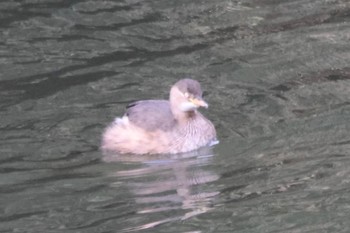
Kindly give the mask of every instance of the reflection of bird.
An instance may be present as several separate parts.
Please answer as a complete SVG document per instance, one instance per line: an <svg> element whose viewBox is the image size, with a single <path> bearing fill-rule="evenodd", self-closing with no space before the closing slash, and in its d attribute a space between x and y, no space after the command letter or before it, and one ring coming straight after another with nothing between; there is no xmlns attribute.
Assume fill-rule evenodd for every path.
<svg viewBox="0 0 350 233"><path fill-rule="evenodd" d="M130 217L129 221L118 221L122 224L126 223L127 229L119 225L120 232L138 232L141 230L150 229L165 223L174 223L191 218L210 211L215 208L214 200L220 193L217 189L217 185L211 185L221 177L207 167L212 165L213 160L212 147L205 147L201 150L197 150L192 152L173 155L152 155L134 156L126 155L114 156L114 160L109 162L116 162L123 163L121 167L111 173L111 177L115 177L116 182L111 182L111 188L115 188L119 189L125 185L124 190L128 192L130 203L135 213ZM122 166L125 164L129 164L131 161L135 166ZM139 162L138 164L135 159Z"/></svg>
<svg viewBox="0 0 350 233"><path fill-rule="evenodd" d="M182 79L172 86L169 101L165 100L148 100L140 101L130 104L125 114L122 118L116 118L114 122L105 130L102 140L102 149L122 153L147 154L172 153L179 153L191 151L210 144L216 141L216 132L212 123L196 110L199 107L208 107L208 105L202 98L202 91L200 85L197 81L190 79Z"/></svg>

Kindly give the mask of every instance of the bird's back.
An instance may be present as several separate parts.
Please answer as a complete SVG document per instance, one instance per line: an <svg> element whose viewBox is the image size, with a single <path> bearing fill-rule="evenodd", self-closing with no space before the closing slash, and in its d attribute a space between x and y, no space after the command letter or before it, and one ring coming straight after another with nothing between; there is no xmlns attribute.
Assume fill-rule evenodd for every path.
<svg viewBox="0 0 350 233"><path fill-rule="evenodd" d="M142 101L139 101L132 103L127 106L127 110L125 114L128 118L129 122L147 131L153 131L157 130L168 131L172 129L176 123L176 121L171 111L169 101L165 100L146 100Z"/></svg>

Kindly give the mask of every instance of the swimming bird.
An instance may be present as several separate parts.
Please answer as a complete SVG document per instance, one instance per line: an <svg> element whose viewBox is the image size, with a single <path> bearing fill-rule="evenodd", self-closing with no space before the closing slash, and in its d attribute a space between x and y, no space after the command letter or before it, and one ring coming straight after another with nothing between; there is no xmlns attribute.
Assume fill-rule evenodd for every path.
<svg viewBox="0 0 350 233"><path fill-rule="evenodd" d="M129 104L123 117L115 119L105 130L102 136L102 143L101 147L103 150L115 152L122 154L128 153L137 154L171 154L182 153L192 151L204 146L208 146L217 142L216 137L216 131L214 125L197 110L200 107L208 108L208 104L203 100L201 87L198 81L191 79L181 79L172 86L170 92L169 100L142 100Z"/></svg>

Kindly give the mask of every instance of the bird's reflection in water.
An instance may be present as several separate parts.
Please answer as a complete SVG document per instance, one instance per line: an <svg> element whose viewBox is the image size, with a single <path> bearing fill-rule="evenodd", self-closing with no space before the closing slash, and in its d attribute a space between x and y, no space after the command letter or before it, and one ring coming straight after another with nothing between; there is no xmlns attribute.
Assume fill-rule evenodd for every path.
<svg viewBox="0 0 350 233"><path fill-rule="evenodd" d="M213 198L220 192L213 190L213 186L205 185L218 179L218 175L208 169L213 157L212 148L204 148L198 151L179 155L151 155L136 156L124 155L126 156L106 154L104 160L108 162L136 162L142 165L135 168L115 171L113 176L117 176L119 181L123 180L125 184L135 199L136 213L143 218L143 223L135 227L128 227L124 232L151 228L164 223L180 220L184 220L200 214L205 213L211 209L213 204Z"/></svg>

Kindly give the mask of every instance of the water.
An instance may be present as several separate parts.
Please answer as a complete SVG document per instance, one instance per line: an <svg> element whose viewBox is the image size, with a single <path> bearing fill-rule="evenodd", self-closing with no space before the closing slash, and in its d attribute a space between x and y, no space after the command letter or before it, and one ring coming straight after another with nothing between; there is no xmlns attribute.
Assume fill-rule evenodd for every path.
<svg viewBox="0 0 350 233"><path fill-rule="evenodd" d="M348 0L304 0L284 1L262 0L230 1L93 1L77 0L67 1L37 0L15 1L5 0L0 3L0 153L0 207L0 232L11 232L233 232L350 232L350 198L350 134L350 66L350 5ZM191 77L201 81L210 108L202 111L216 126L220 141L219 145L184 155L172 156L122 156L111 159L102 155L99 149L100 136L105 126L116 116L122 115L125 105L134 100L154 98L167 98L169 87L182 77Z"/></svg>

